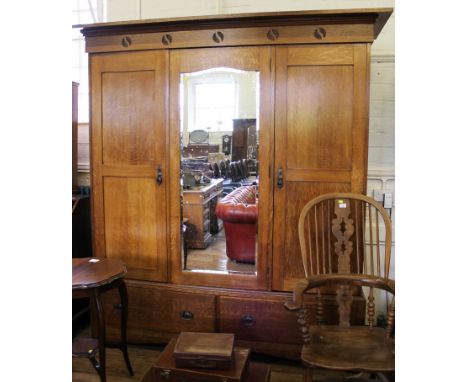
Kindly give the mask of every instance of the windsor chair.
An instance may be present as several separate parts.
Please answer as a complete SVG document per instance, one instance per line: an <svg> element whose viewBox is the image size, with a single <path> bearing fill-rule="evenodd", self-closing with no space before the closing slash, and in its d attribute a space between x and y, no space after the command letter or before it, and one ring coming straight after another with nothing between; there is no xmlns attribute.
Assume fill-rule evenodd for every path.
<svg viewBox="0 0 468 382"><path fill-rule="evenodd" d="M298 282L293 292L293 298L284 305L290 310L297 311L298 321L303 339L301 358L306 368L305 382L312 381L314 368L323 368L331 370L354 371L369 375L369 377L381 376L385 380L385 373L394 373L394 357L395 281L389 278L391 266L391 221L384 208L374 200L364 195L348 193L334 193L322 195L308 202L301 212L298 225L301 254L306 278ZM330 325L324 322L321 288L331 286L335 289L338 308L339 324ZM361 288L361 292L366 298L366 322L362 325L350 325L351 306L353 301L353 288ZM386 327L377 327L375 323L376 303L387 311ZM315 308L315 320L313 320L312 306L305 303L306 295L316 291Z"/></svg>

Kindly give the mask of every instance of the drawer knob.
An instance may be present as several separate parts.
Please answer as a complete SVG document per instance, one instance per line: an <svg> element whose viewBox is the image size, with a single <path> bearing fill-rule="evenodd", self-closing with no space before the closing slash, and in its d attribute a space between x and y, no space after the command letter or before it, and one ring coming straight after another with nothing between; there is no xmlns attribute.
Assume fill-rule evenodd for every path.
<svg viewBox="0 0 468 382"><path fill-rule="evenodd" d="M122 310L122 304L120 303L116 303L118 304L115 304L114 303L113 308L118 310Z"/></svg>
<svg viewBox="0 0 468 382"><path fill-rule="evenodd" d="M164 379L169 380L171 377L171 370L166 370L168 369L161 371L160 374L161 378Z"/></svg>
<svg viewBox="0 0 468 382"><path fill-rule="evenodd" d="M194 314L192 312L188 311L182 311L181 314L181 318L184 320L188 320L186 321L193 320L194 316Z"/></svg>
<svg viewBox="0 0 468 382"><path fill-rule="evenodd" d="M249 327L254 326L256 321L254 317L251 315L246 315L241 318L241 324L244 326Z"/></svg>

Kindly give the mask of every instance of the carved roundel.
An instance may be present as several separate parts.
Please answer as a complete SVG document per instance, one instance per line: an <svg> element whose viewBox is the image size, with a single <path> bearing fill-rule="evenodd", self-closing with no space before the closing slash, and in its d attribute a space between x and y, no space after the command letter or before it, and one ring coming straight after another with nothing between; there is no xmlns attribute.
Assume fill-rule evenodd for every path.
<svg viewBox="0 0 468 382"><path fill-rule="evenodd" d="M267 33L267 38L272 41L277 40L279 36L279 32L275 29L270 29Z"/></svg>
<svg viewBox="0 0 468 382"><path fill-rule="evenodd" d="M162 38L162 43L167 46L168 44L169 46L172 42L172 36L169 34L165 34Z"/></svg>
<svg viewBox="0 0 468 382"><path fill-rule="evenodd" d="M132 39L128 36L126 36L122 38L121 42L122 46L127 47L129 47L132 43Z"/></svg>
<svg viewBox="0 0 468 382"><path fill-rule="evenodd" d="M219 32L215 32L212 37L215 42L218 43L222 42L224 39L224 34L222 32L218 31Z"/></svg>
<svg viewBox="0 0 468 382"><path fill-rule="evenodd" d="M318 28L314 30L314 36L318 39L322 39L326 37L326 32L325 28L321 27Z"/></svg>

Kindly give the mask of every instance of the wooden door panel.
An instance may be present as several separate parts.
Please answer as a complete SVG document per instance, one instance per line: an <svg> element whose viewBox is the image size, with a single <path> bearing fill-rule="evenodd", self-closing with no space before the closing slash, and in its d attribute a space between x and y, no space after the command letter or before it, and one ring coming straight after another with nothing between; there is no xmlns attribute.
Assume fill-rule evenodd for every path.
<svg viewBox="0 0 468 382"><path fill-rule="evenodd" d="M103 163L107 165L130 164L142 164L155 163L155 140L157 139L153 109L154 105L154 79L155 71L138 71L136 72L116 72L104 73L102 77L102 123L103 145Z"/></svg>
<svg viewBox="0 0 468 382"><path fill-rule="evenodd" d="M352 66L302 66L289 68L287 75L287 135L287 160L286 165L288 169L298 169L308 171L319 169L350 170L352 165L352 117L353 79ZM331 151L335 155L330 155Z"/></svg>
<svg viewBox="0 0 468 382"><path fill-rule="evenodd" d="M166 239L165 218L165 206L158 202L160 190L153 178L140 178L108 177L104 179L104 205L106 248L106 258L119 258L125 262L129 270L128 278L141 278L153 280L163 280L167 278L167 271L165 258L166 250L164 243Z"/></svg>
<svg viewBox="0 0 468 382"><path fill-rule="evenodd" d="M332 192L350 192L350 183L301 182L292 182L287 186L286 195L288 202L285 207L284 216L284 244L285 252L280 262L275 258L274 270L281 266L281 274L280 279L283 280L283 290L293 290L294 286L300 279L305 277L300 251L298 228L299 215L305 204L310 200L322 194Z"/></svg>
<svg viewBox="0 0 468 382"><path fill-rule="evenodd" d="M367 86L368 72L368 54L366 44L355 45L278 47L276 51L275 128L275 170L273 260L272 289L289 291L293 289L297 281L304 276L297 229L300 212L305 204L314 197L330 192L365 192L366 166L367 162L368 100ZM280 169L283 179L282 186L278 186Z"/></svg>
<svg viewBox="0 0 468 382"><path fill-rule="evenodd" d="M92 158L93 244L95 256L122 259L127 265L129 278L157 281L167 281L167 227L166 196L167 172L167 114L166 110L167 96L167 52L159 51L91 55L90 59L92 88L91 98L92 116L91 126ZM164 177L160 186L156 182L158 168Z"/></svg>

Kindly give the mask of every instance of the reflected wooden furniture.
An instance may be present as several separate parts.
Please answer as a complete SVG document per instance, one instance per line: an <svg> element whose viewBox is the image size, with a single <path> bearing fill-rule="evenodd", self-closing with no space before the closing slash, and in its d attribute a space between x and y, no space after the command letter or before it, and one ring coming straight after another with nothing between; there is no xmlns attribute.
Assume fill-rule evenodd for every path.
<svg viewBox="0 0 468 382"><path fill-rule="evenodd" d="M101 298L101 294L111 289L118 288L120 299L121 320L120 335L120 343L116 346L122 351L126 365L130 375L134 375L132 369L128 355L127 346L126 327L128 303L127 292L124 280L126 272L126 267L121 261L95 258L82 258L78 259L73 259L72 268L72 285L73 299L77 298L90 297L91 302L95 307L98 336L98 340L92 339L80 338L73 343L72 354L76 357L85 357L89 359L99 375L101 381L106 382L106 357L105 353L106 345L106 329L103 308ZM97 361L96 356L99 352L99 361Z"/></svg>
<svg viewBox="0 0 468 382"><path fill-rule="evenodd" d="M207 16L88 25L81 29L86 38L86 50L89 54L93 224L93 252L94 256L123 260L128 267L127 283L132 304L129 309L129 339L136 342L164 342L180 331L230 331L251 350L298 358L302 342L295 326L295 315L283 309L282 302L289 297L297 282L304 278L297 227L300 211L310 199L328 192L350 192L365 193L367 176L370 52L371 45L392 13L392 9L362 9L358 10L330 10ZM250 275L185 271L182 254L180 161L183 149L180 144L180 75L214 68L227 68L258 73L259 82L258 109L258 220L256 273ZM106 315L110 334L119 335L119 311L113 308L117 295L109 293L102 301L109 309ZM353 323L364 322L364 297L357 293L350 317ZM323 295L325 317L337 320L335 295ZM202 235L195 245L206 245L204 219ZM316 294L307 299L314 306Z"/></svg>
<svg viewBox="0 0 468 382"><path fill-rule="evenodd" d="M257 143L256 119L234 119L233 122L232 145L232 161L242 160L248 158L248 154L254 153Z"/></svg>
<svg viewBox="0 0 468 382"><path fill-rule="evenodd" d="M72 257L75 258L92 257L91 229L91 223L90 200L89 196L74 194L72 197ZM79 327L80 323L89 320L87 314L89 310L89 299L77 299L72 301L72 318L74 329Z"/></svg>
<svg viewBox="0 0 468 382"><path fill-rule="evenodd" d="M75 258L92 257L92 245L91 220L90 201L90 197L87 195L74 194L72 197L72 257Z"/></svg>
<svg viewBox="0 0 468 382"><path fill-rule="evenodd" d="M183 149L182 153L183 157L193 157L208 156L209 153L216 153L220 152L219 147L219 145L211 144L190 144L187 146L183 147Z"/></svg>
<svg viewBox="0 0 468 382"><path fill-rule="evenodd" d="M298 282L294 290L293 299L286 304L287 309L298 311L298 320L304 342L301 357L304 364L308 367L306 381L312 381L313 368L322 368L375 373L380 372L393 372L395 363L394 322L395 318L394 307L395 283L389 276L391 264L391 222L386 212L380 204L367 196L349 193L334 193L321 196L310 201L302 210L299 220L299 234L302 257L306 278ZM350 314L353 297L352 289L362 288L367 288L367 325L357 326L350 326ZM339 325L327 325L320 299L320 289L335 288L339 314ZM379 290L390 294L392 298L388 307L386 328L375 327L375 306L376 294ZM318 288L318 301L313 313L305 302L306 293ZM316 324L312 325L309 319L315 312Z"/></svg>
<svg viewBox="0 0 468 382"><path fill-rule="evenodd" d="M223 187L223 179L213 179L209 184L197 186L191 188L183 191L183 217L188 219L184 240L188 248L199 248L204 249L211 243L212 239L211 231L216 228L219 232L218 220L213 208L215 207L219 196L222 195Z"/></svg>
<svg viewBox="0 0 468 382"><path fill-rule="evenodd" d="M77 166L78 144L78 93L79 83L72 81L72 193L76 193L78 189L77 184Z"/></svg>

